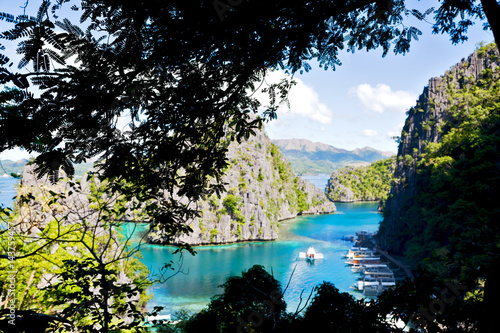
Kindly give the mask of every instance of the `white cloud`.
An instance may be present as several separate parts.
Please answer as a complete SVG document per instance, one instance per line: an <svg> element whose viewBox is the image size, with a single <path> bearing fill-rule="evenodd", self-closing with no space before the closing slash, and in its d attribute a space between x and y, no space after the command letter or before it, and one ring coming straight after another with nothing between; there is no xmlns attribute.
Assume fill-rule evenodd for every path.
<svg viewBox="0 0 500 333"><path fill-rule="evenodd" d="M293 78L296 83L290 90L289 95L289 107L285 105L280 106L278 110L278 119L282 116L299 117L303 117L324 125L331 124L332 122L333 111L324 103L320 102L318 94L314 90L313 88L305 84L299 78ZM288 76L280 71L275 71L270 73L266 77L266 83L269 84L276 83ZM267 105L269 100L265 93L259 92L254 95L260 100L263 105Z"/></svg>
<svg viewBox="0 0 500 333"><path fill-rule="evenodd" d="M379 136L379 132L375 130L369 129L365 129L364 131L363 129L362 136L370 137L374 137Z"/></svg>
<svg viewBox="0 0 500 333"><path fill-rule="evenodd" d="M374 87L369 84L362 84L350 89L349 94L358 98L363 107L368 110L382 113L387 110L400 111L406 111L409 107L414 106L417 96L410 92L401 90L393 91L390 86L383 84L378 84Z"/></svg>
<svg viewBox="0 0 500 333"><path fill-rule="evenodd" d="M34 156L38 156L40 154L36 153L31 154L26 151L19 148L15 148L13 149L7 150L0 153L0 159L3 160L8 160L17 161L23 159L28 159ZM1 170L0 174L4 172Z"/></svg>

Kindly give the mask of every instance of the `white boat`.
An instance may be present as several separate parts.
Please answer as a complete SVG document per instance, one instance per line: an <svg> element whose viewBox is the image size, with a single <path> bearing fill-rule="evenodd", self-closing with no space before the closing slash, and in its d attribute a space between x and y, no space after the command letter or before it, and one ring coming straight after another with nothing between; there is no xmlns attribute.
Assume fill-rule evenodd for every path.
<svg viewBox="0 0 500 333"><path fill-rule="evenodd" d="M357 272L365 270L368 271L374 271L385 268L387 268L389 267L385 264L353 264L351 265L351 269L353 272Z"/></svg>
<svg viewBox="0 0 500 333"><path fill-rule="evenodd" d="M364 291L367 287L370 288L375 288L381 291L394 286L396 285L396 283L394 279L376 279L374 280L367 280L357 281L354 286L354 289L361 291Z"/></svg>
<svg viewBox="0 0 500 333"><path fill-rule="evenodd" d="M324 259L324 255L321 253L317 253L315 249L313 247L309 247L307 251L308 252L299 252L299 259L315 260L318 259Z"/></svg>
<svg viewBox="0 0 500 333"><path fill-rule="evenodd" d="M374 256L372 257L363 257L348 259L348 260L344 262L349 265L362 264L379 264L381 263L380 258L379 256Z"/></svg>
<svg viewBox="0 0 500 333"><path fill-rule="evenodd" d="M362 257L371 257L375 256L376 251L366 248L351 248L345 256L348 260Z"/></svg>

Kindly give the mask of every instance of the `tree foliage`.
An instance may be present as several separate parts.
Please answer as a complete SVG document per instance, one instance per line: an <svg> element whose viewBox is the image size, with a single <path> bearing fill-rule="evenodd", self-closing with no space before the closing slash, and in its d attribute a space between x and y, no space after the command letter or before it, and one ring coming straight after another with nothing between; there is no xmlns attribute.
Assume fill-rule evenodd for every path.
<svg viewBox="0 0 500 333"><path fill-rule="evenodd" d="M222 285L223 293L214 297L207 308L183 321L182 326L185 332L269 332L291 333L309 331L334 332L385 332L389 333L410 332L431 332L435 333L454 332L495 332L495 328L484 327L484 317L482 313L482 294L480 290L455 282L443 281L434 274L422 268L416 269L414 279L401 280L396 287L385 291L376 299L356 299L353 295L339 291L331 282L324 282L314 288L305 305L293 312L286 312L286 306L280 295L287 293L281 289L278 282L260 266L254 266L240 276L232 276Z"/></svg>
<svg viewBox="0 0 500 333"><path fill-rule="evenodd" d="M224 126L229 123L235 130L237 140L248 137L262 120L249 120L248 114L259 109L259 103L250 93L263 81L266 71L272 67L293 73L310 69L309 60L317 59L324 69L339 66L338 52L345 48L349 50L382 48L384 56L392 49L396 54L408 52L411 41L418 39L419 29L405 25L405 18L412 16L422 20L433 12L432 7L424 12L408 8L403 0L319 1L311 3L253 0L228 4L222 1L180 1L123 3L112 0L56 1L54 5L44 0L35 16L2 14L0 18L15 26L1 34L2 38L18 42L19 72L13 71L5 54L0 59L0 82L14 85L23 90L4 91L0 97L2 108L0 120L2 150L17 147L41 154L36 158L42 173L50 173L55 179L61 165L70 175L73 171L71 165L98 157L103 177L133 181L135 187L123 188L116 181L116 187L125 194L146 201L160 197L160 202L150 206L154 222L160 224L170 233L190 231L182 222L198 213L186 203L221 190L220 179L225 166ZM485 6L492 1L482 0L482 7L474 1L444 1L435 14L435 31L451 33L453 43L464 39L472 16L482 18L499 5ZM271 100L263 115L263 119L274 119L277 106L285 97L291 83L287 80L264 88ZM81 15L80 23L74 24L62 14L70 6ZM186 197L184 201L173 199L174 191L176 197ZM212 177L220 182L209 182ZM40 89L35 95L33 87Z"/></svg>
<svg viewBox="0 0 500 333"><path fill-rule="evenodd" d="M375 162L368 166L364 167L346 167L335 171L331 176L325 189L325 193L330 200L335 201L364 201L385 200L392 184L395 165L395 157L390 158Z"/></svg>
<svg viewBox="0 0 500 333"><path fill-rule="evenodd" d="M98 157L102 176L116 180L123 179L136 186L124 188L119 180L113 184L128 197L147 202L154 221L171 234L190 231L182 222L198 214L188 203L221 190L220 178L226 165L226 145L221 141L226 124L234 129L236 139L248 138L264 119L273 119L278 105L285 98L291 83L287 80L265 87L271 101L260 119L250 120L249 113L258 111L261 104L250 94L261 84L268 69L275 68L293 73L311 68L307 62L316 58L324 68L333 68L340 64L337 53L342 49L371 49L382 46L385 55L392 49L396 53L407 53L411 41L417 38L419 30L404 25L404 18L410 16L421 18L428 14L406 9L404 1L356 1L346 2L318 1L311 3L276 1L246 1L232 7L220 1L180 1L124 3L112 0L89 0L81 1L58 0L53 7L45 0L36 16L3 14L1 18L15 26L0 35L5 39L18 42L18 51L22 56L17 73L8 66L9 60L3 55L0 82L12 84L21 90L4 91L0 97L1 150L17 147L41 154L36 158L42 173L49 173L55 178L61 165L71 175L71 164ZM70 5L81 14L81 23L75 24L63 16ZM34 86L41 91L35 95Z"/></svg>
<svg viewBox="0 0 500 333"><path fill-rule="evenodd" d="M457 89L453 80L449 78L447 92L450 96L452 103L446 114L445 120L439 125L444 133L439 142L427 144L424 154L416 161L418 194L412 198L403 217L407 227L394 237L394 241L406 244L404 248L411 261L416 265L426 258L433 257L450 262L446 269L452 276L460 276L465 279L475 279L481 276L499 255L497 245L499 212L496 201L498 188L499 132L498 102L500 94L499 72L497 67L496 71L484 70L478 84L471 84L464 78L462 88ZM438 264L439 269L443 269L443 265Z"/></svg>
<svg viewBox="0 0 500 333"><path fill-rule="evenodd" d="M390 238L385 244L404 255L414 268L420 264L433 273L437 280L466 286L466 291L480 294L477 306L481 308L480 324L485 331L493 330L493 303L500 293L497 283L499 275L500 254L498 245L500 241L498 197L499 184L500 138L499 98L500 94L500 71L497 65L479 72L478 77L454 76L449 73L444 76L443 83L450 104L440 117L440 122L436 125L441 134L438 142L425 142L422 152L416 154L411 167L415 168L414 191L412 196L402 196L399 222L391 227L385 219L381 224L379 233L384 234L391 228ZM478 57L490 57L494 62L498 55L493 49L495 45L482 46L477 52Z"/></svg>
<svg viewBox="0 0 500 333"><path fill-rule="evenodd" d="M289 79L264 88L271 100L261 117L251 121L250 113L257 113L261 104L251 95L263 81L267 70L273 68L293 73L310 69L309 61L316 59L324 69L339 66L338 52L345 48L350 50L382 48L384 55L391 51L404 54L420 33L416 27L405 26L405 18L411 16L422 19L433 11L420 12L406 8L403 0L313 1L234 1L229 5L221 1L172 0L168 1L57 0L54 6L44 0L35 16L0 13L0 19L14 26L1 34L1 38L17 43L21 58L15 70L6 54L0 54L0 83L15 86L0 93L0 151L16 147L41 154L36 159L41 174L48 174L56 182L61 166L70 176L74 171L73 165L97 157L100 176L111 180L112 193L118 192L127 199L146 203L145 212L173 238L177 233L190 231L183 222L199 213L189 203L222 190L221 178L227 163L225 155L228 146L222 140L227 125L235 131L237 141L246 138L266 120L275 118L277 106L284 100L291 83ZM498 1L482 0L479 6L476 1L444 1L436 14L436 30L451 34L453 43L463 39L469 24L468 17L486 15L496 37ZM66 18L63 10L70 6L82 15L77 25ZM93 266L76 266L66 271L80 274ZM72 282L75 276L68 275L66 281ZM104 319L105 329L112 323ZM106 314L107 302L102 309ZM459 23L452 23L459 16Z"/></svg>
<svg viewBox="0 0 500 333"><path fill-rule="evenodd" d="M221 294L213 297L208 308L195 315L186 323L186 332L255 332L255 328L259 332L272 332L283 319L286 311L286 304L283 299L280 283L261 266L256 265L238 276L229 277L222 286L225 291Z"/></svg>
<svg viewBox="0 0 500 333"><path fill-rule="evenodd" d="M136 256L137 248L131 246L129 239L121 235L113 218L117 213L116 207L120 205L120 198L101 191L91 190L80 182L68 182L52 186L46 176L46 183L35 186L19 186L15 210L3 210L0 227L0 250L2 259L0 263L0 308L4 309L0 318L0 326L6 333L16 329L20 332L44 332L48 325L53 331L64 332L77 330L83 332L95 332L124 331L133 327L137 332L144 316L144 306L148 299L146 288L149 284L149 272ZM91 209L83 209L85 200L96 203Z"/></svg>

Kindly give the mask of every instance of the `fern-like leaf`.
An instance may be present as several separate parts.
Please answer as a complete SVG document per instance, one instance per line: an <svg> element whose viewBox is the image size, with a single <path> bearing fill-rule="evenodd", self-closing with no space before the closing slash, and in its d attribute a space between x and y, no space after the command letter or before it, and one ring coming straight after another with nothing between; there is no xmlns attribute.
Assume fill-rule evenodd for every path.
<svg viewBox="0 0 500 333"><path fill-rule="evenodd" d="M50 181L54 184L59 180L59 170L61 169L70 177L74 177L74 167L71 161L63 151L59 150L51 150L40 155L35 159L35 163L37 166L35 169L38 178L41 178L47 175Z"/></svg>
<svg viewBox="0 0 500 333"><path fill-rule="evenodd" d="M50 5L50 1L48 0L44 0L40 6L37 13L36 21L38 22L42 22L43 18L43 17L48 15L48 9Z"/></svg>
<svg viewBox="0 0 500 333"><path fill-rule="evenodd" d="M6 64L11 60L8 57L2 54L0 54L0 65L4 65Z"/></svg>
<svg viewBox="0 0 500 333"><path fill-rule="evenodd" d="M65 62L62 56L59 54L50 49L47 49L45 50L48 56L54 61L62 65L65 65Z"/></svg>
<svg viewBox="0 0 500 333"><path fill-rule="evenodd" d="M4 20L9 23L14 23L16 22L15 18L12 14L1 12L0 13L0 20Z"/></svg>

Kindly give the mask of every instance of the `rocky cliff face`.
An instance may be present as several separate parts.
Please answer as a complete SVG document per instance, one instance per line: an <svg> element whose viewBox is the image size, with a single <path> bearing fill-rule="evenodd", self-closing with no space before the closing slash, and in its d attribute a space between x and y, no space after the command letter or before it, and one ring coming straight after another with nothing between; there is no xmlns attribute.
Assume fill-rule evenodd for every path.
<svg viewBox="0 0 500 333"><path fill-rule="evenodd" d="M378 237L380 245L385 248L396 252L402 251L402 247L393 245L390 238L405 227L403 219L406 209L412 205L412 198L418 193L416 165L420 160L428 144L437 142L454 127L448 110L453 100L453 92L463 88L467 84L473 84L480 85L482 78L489 72L494 71L500 65L498 53L495 45L491 44L479 49L466 59L462 59L460 63L454 66L442 76L429 79L429 85L425 87L415 106L410 109L401 135L395 172L395 182L385 203L384 218L379 230ZM413 233L409 229L407 233Z"/></svg>
<svg viewBox="0 0 500 333"><path fill-rule="evenodd" d="M230 165L224 177L227 191L219 197L213 196L206 201L197 203L201 210L201 217L185 222L194 230L189 234L180 236L177 241L193 245L218 244L246 241L271 240L278 238L279 221L295 217L301 214L312 214L331 213L335 211L335 205L327 199L323 192L307 181L300 178L295 175L285 157L276 146L272 144L263 131L259 131L247 141L240 144L234 142L229 145L228 154ZM150 233L150 241L161 243L163 238L160 232L153 230Z"/></svg>
<svg viewBox="0 0 500 333"><path fill-rule="evenodd" d="M193 203L201 210L201 217L186 221L193 231L189 234L178 237L176 241L193 245L220 244L243 241L273 240L278 237L279 221L292 218L302 214L312 214L331 213L335 211L335 205L327 199L323 192L309 182L298 177L293 172L289 163L277 147L270 142L263 131L259 131L247 141L240 144L233 142L228 147L228 157L230 165L224 176L227 191L219 197L213 196L205 201ZM93 207L99 200L113 201L109 205L118 209L124 207L123 216L114 217L119 220L149 220L143 213L127 209L128 203L116 197L112 198L100 190L101 185L96 179L88 180L83 176L78 191L72 190L69 182L61 180L53 186L47 178L37 179L33 172L34 166L28 164L23 171L22 186L17 190L20 195L33 193L37 196L50 191L64 196L59 199L56 210L60 208L61 212L48 212L37 200L25 207L22 215L29 217L27 221L38 221L41 229L59 213L67 214L70 221L76 222L82 218L91 219L95 224L98 214ZM164 243L164 237L159 230L150 230L149 241L156 243Z"/></svg>

